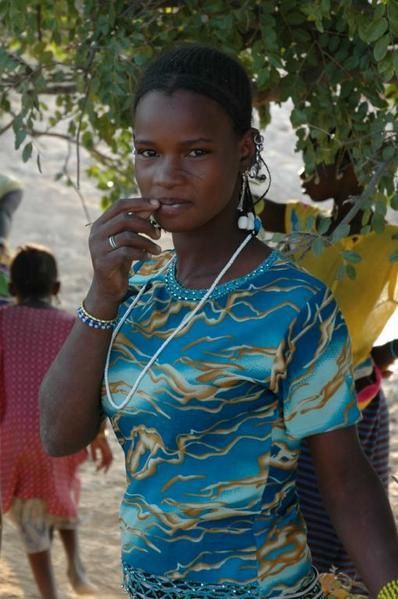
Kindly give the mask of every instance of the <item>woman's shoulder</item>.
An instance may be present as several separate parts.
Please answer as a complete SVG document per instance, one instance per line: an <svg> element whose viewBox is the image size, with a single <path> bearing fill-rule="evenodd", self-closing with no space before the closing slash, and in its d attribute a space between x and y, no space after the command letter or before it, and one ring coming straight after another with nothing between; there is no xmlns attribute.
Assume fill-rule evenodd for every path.
<svg viewBox="0 0 398 599"><path fill-rule="evenodd" d="M317 293L322 290L326 289L326 285L318 278L284 254L278 250L274 250L275 258L272 267L274 276L279 280L284 281L288 289L292 285L310 290L314 293Z"/></svg>
<svg viewBox="0 0 398 599"><path fill-rule="evenodd" d="M263 279L261 282L262 289L269 294L279 306L289 306L293 308L295 312L299 312L310 309L325 303L335 304L332 292L322 281L294 262L282 253L274 250L275 257L267 275Z"/></svg>

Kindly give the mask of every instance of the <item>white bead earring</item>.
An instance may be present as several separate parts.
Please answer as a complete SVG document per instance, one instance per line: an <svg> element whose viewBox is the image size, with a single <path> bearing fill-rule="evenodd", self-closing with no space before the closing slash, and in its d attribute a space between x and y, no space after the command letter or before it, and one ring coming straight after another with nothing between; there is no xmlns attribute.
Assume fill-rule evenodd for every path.
<svg viewBox="0 0 398 599"><path fill-rule="evenodd" d="M247 196L251 196L250 188L248 181L248 171L245 171L242 175L242 179L240 195L239 202L237 208L240 215L238 218L238 228L241 230L251 232L249 231L257 232L257 227L256 218L251 206L248 205Z"/></svg>

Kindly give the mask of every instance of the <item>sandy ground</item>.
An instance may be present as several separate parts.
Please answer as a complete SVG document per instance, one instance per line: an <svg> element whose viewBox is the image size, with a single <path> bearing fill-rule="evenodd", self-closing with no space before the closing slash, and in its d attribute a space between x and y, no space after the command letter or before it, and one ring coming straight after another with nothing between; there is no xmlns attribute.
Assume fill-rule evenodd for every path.
<svg viewBox="0 0 398 599"><path fill-rule="evenodd" d="M73 312L84 296L90 277L90 262L87 249L88 228L79 198L73 190L54 180L55 174L61 169L66 151L64 143L57 139L40 143L43 174L39 174L34 159L26 165L22 163L19 153L14 151L12 136L8 134L1 137L0 155L2 173L11 173L20 178L26 187L23 204L16 216L10 242L11 247L30 241L45 243L52 248L59 262L62 285L62 306ZM80 533L82 553L90 578L100 588L97 597L108 599L126 596L120 589L119 560L119 538L117 518L117 511L124 484L122 454L112 434L111 442L114 449L114 464L107 475L96 473L93 463L86 463L82 469L81 526ZM265 155L272 173L273 182L270 196L276 200L284 200L288 198L302 198L297 173L301 166L300 158L294 154L294 141L288 118L288 109L274 109L273 120L265 135ZM20 541L13 527L6 519L3 540L3 548L0 564L0 597L34 599L38 597ZM398 414L395 400L397 385L396 376L385 386L390 402L392 426L392 472L398 474ZM65 575L66 566L63 552L58 537L53 545L53 556L61 599L71 599L75 597ZM99 193L83 175L82 188L92 220L99 214ZM398 514L398 483L391 482L391 499L396 514ZM170 247L170 239L164 238L164 247ZM393 336L391 324L385 337ZM87 165L87 160L83 155L83 163ZM73 159L70 166L73 172Z"/></svg>

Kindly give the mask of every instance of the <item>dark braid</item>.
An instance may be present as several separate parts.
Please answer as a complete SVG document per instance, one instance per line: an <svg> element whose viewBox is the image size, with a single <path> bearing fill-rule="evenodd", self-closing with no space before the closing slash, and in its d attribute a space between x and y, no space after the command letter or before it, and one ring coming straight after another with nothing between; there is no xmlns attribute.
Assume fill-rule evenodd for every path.
<svg viewBox="0 0 398 599"><path fill-rule="evenodd" d="M30 244L20 247L12 261L10 269L10 280L18 294L23 297L33 297L37 298L44 297L51 294L53 290L53 286L58 277L56 261L51 251L43 246Z"/></svg>
<svg viewBox="0 0 398 599"><path fill-rule="evenodd" d="M144 73L137 87L134 104L134 113L139 102L144 95L152 91L161 91L170 95L181 89L199 93L216 101L231 117L235 129L240 135L251 128L252 104L251 84L245 71L238 61L226 54L214 48L196 44L182 46L164 53L151 63Z"/></svg>

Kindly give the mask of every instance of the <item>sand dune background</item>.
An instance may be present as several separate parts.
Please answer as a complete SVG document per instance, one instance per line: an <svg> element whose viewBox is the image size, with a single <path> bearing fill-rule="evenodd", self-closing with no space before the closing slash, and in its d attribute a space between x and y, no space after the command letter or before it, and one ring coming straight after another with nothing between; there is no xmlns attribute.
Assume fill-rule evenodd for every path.
<svg viewBox="0 0 398 599"><path fill-rule="evenodd" d="M86 220L79 198L73 190L54 180L54 176L61 170L67 149L64 142L58 139L41 140L39 144L43 174L38 172L35 160L23 165L19 152L14 152L12 134L2 135L0 150L1 172L19 177L25 186L25 197L15 220L10 242L12 248L29 241L44 243L52 248L59 262L62 285L62 306L73 313L83 297L89 284L91 268L87 247L89 228L85 226ZM114 463L107 475L96 472L93 464L88 462L82 468L81 526L80 533L82 553L90 578L100 588L96 597L111 599L125 596L120 587L119 560L118 506L124 485L122 454L112 433L111 441L114 452ZM288 106L273 110L273 120L265 135L265 155L271 171L273 180L270 196L279 202L291 198L302 198L297 172L301 167L301 158L294 153L294 138L288 119ZM8 599L19 598L36 599L37 595L22 546L14 528L6 519L0 563L0 596ZM398 474L397 405L397 379L395 375L386 385L391 410L392 432L392 472ZM61 599L76 598L66 578L66 563L60 542L56 537L53 548L54 563ZM92 221L100 213L99 204L100 194L83 174L81 186ZM391 499L396 514L398 514L398 482L391 483ZM383 339L394 336L395 321L389 327ZM166 236L163 241L164 247L170 247L170 239ZM88 158L82 154L83 166L88 164ZM73 174L74 162L71 158L70 167Z"/></svg>

